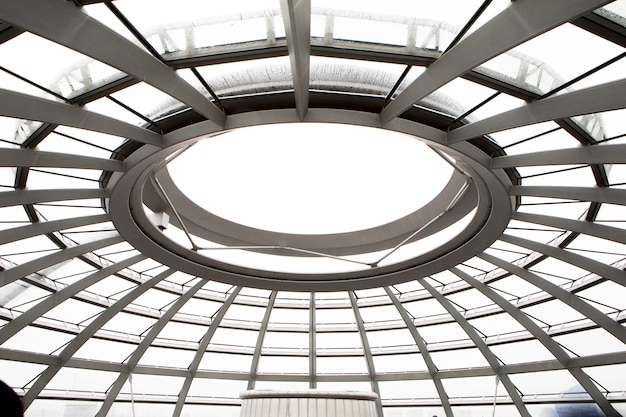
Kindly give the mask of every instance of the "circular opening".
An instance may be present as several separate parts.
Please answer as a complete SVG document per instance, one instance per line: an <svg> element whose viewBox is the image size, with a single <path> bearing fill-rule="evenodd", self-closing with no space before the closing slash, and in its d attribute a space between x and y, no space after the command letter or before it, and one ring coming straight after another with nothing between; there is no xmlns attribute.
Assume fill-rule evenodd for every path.
<svg viewBox="0 0 626 417"><path fill-rule="evenodd" d="M307 234L334 234L367 229L394 221L423 207L441 192L451 177L453 168L427 145L414 137L381 129L347 125L312 123L293 123L250 127L239 129L199 141L168 163L167 168L176 186L193 202L208 212L232 222L258 229L282 233Z"/></svg>

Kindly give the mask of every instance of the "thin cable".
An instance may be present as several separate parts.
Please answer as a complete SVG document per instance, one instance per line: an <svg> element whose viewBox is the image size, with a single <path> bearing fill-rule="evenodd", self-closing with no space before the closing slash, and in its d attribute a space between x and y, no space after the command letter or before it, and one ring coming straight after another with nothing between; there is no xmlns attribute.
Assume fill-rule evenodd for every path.
<svg viewBox="0 0 626 417"><path fill-rule="evenodd" d="M366 266L371 266L371 263L363 262L337 256L320 252L304 249L294 247L275 245L269 245L265 246L261 245L253 246L247 246L242 246L214 247L197 247L196 250L198 251L209 250L231 250L229 249L237 250L235 249L244 250L275 249L279 249L309 254L336 260L347 262L354 263Z"/></svg>
<svg viewBox="0 0 626 417"><path fill-rule="evenodd" d="M179 222L192 247L192 251L197 251L198 247L193 240L189 232L176 209L162 186L159 181L153 173L152 178L153 180L159 189L159 190L163 195L167 203L172 211Z"/></svg>
<svg viewBox="0 0 626 417"><path fill-rule="evenodd" d="M377 261L370 264L371 267L377 267L379 263L388 257L396 251L423 230L437 220L451 209L465 193L469 187L469 183L466 181L464 184L447 207L440 213L414 232L393 248L387 253L383 256Z"/></svg>

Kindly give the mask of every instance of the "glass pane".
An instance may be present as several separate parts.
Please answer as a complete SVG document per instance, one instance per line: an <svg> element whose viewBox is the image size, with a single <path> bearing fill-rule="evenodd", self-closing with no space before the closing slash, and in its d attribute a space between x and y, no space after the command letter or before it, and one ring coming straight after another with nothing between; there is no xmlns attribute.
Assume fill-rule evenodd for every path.
<svg viewBox="0 0 626 417"><path fill-rule="evenodd" d="M0 62L2 66L66 98L73 98L113 81L122 78L125 74L107 65L89 58L77 52L28 32L26 32L0 45ZM14 85L20 86L12 81L3 87L10 88ZM23 51L36 51L36 53L23 53ZM34 93L30 88L24 93ZM12 58L20 56L19 61ZM45 61L45 65L40 64ZM43 92L39 95L44 96Z"/></svg>

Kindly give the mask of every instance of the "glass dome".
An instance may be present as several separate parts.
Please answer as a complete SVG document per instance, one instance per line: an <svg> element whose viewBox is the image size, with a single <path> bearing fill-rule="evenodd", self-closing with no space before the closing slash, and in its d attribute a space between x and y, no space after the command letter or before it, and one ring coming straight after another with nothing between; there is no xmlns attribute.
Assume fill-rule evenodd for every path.
<svg viewBox="0 0 626 417"><path fill-rule="evenodd" d="M418 1L235 0L225 3L196 0L0 0L0 378L21 396L26 416L239 416L243 391L374 391L378 415L387 417L452 416L626 416L626 168L626 0L466 0ZM258 171L259 150L231 138L241 132L271 138L284 125L306 130L319 125L355 138L365 131L397 135L424 146L420 151L392 147L391 138L369 157L358 153L362 172L374 172L365 185L390 176L358 195L336 192L330 201L343 201L317 224L306 221L323 209L319 207L286 224L288 215L306 212L275 195L285 171L328 171L332 161L343 167L356 153L340 153L330 133L314 134L311 145L327 150L319 154L296 141L302 133L288 133L292 140L273 145L289 166L264 158L276 171L245 190L241 185ZM185 155L193 155L203 143L230 144L231 165L215 148L206 150L206 171L185 170ZM288 183L304 203L313 187L304 181ZM208 205L182 185L196 185L214 200ZM342 184L358 184L340 169L330 176ZM412 152L428 153L439 165L430 167ZM328 176L319 188L330 191ZM206 185L227 185L221 192Z"/></svg>

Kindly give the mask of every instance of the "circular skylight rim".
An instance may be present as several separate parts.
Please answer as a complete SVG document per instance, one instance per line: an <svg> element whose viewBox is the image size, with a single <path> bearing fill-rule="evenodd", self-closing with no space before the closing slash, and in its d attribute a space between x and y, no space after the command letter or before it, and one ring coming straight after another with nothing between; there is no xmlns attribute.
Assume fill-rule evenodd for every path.
<svg viewBox="0 0 626 417"><path fill-rule="evenodd" d="M404 282L444 270L468 259L485 249L499 237L510 219L513 202L505 186L511 182L503 170L489 170L484 164L484 153L471 145L459 144L448 148L419 123L404 121L401 125L388 128L421 138L431 136L429 143L450 157L460 171L465 172L470 178L470 188L475 187L478 196L472 220L461 232L426 253L386 266L373 263L366 270L306 274L260 269L234 265L209 259L198 251L199 247L185 247L167 238L149 218L144 209L145 202L144 195L150 195L146 186L154 172L160 169L173 154L187 147L194 141L223 131L213 125L200 123L180 132L163 150L152 149L140 150L127 159L128 169L121 177L113 179L110 208L114 224L128 242L142 252L151 254L152 258L164 264L190 274L234 285L242 285L267 289L286 289L294 291L329 291L367 288ZM264 124L301 122L297 115L288 110L273 110L253 112L231 116L228 129ZM356 111L323 109L309 109L309 117L314 121L354 124L373 127L381 127L375 115ZM149 209L155 212L167 208L167 201L162 199Z"/></svg>

